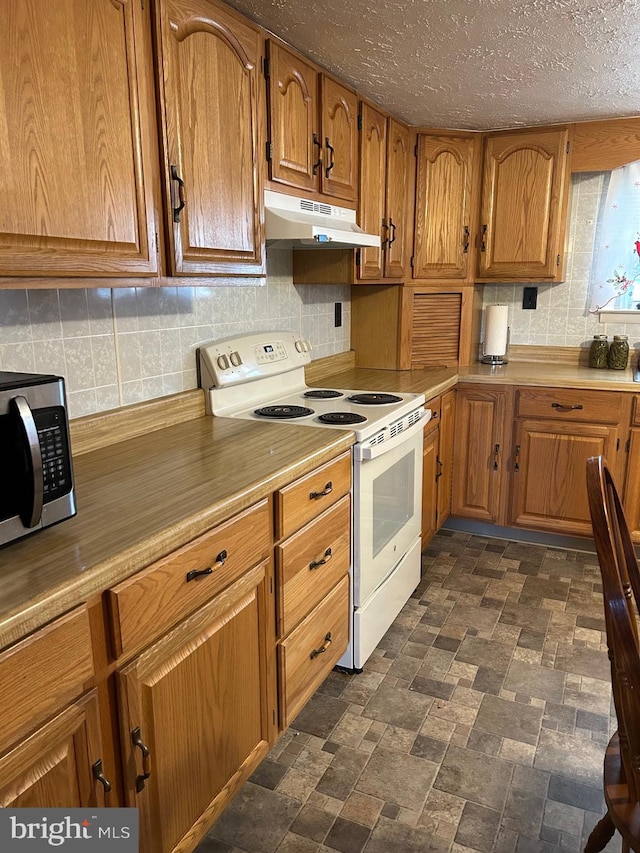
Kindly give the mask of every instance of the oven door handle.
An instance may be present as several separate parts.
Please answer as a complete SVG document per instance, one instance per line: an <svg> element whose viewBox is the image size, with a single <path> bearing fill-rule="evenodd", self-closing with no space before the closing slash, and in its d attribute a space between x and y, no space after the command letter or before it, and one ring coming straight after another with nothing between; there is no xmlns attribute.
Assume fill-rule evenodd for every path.
<svg viewBox="0 0 640 853"><path fill-rule="evenodd" d="M431 409L426 409L422 413L419 419L409 427L396 434L393 438L371 446L361 445L357 444L353 446L355 461L366 461L374 459L392 450L410 439L423 430L425 425L431 418Z"/></svg>

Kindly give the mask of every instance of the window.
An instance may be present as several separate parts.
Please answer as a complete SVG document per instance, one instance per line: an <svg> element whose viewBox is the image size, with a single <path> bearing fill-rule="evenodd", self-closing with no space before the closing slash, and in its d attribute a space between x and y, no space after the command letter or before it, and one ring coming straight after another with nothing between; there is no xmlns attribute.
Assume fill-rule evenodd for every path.
<svg viewBox="0 0 640 853"><path fill-rule="evenodd" d="M599 210L590 285L590 313L621 311L640 312L640 160L614 170L609 174L604 186Z"/></svg>

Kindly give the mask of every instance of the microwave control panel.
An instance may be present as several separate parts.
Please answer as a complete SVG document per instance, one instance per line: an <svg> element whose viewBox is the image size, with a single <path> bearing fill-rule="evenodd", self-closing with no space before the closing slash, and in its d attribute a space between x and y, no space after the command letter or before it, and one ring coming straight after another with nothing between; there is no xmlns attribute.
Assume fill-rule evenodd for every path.
<svg viewBox="0 0 640 853"><path fill-rule="evenodd" d="M66 430L63 407L51 407L44 409L38 409L33 412L41 451L43 471L43 499L45 503L49 502L63 495L68 494L72 486L72 482L68 440Z"/></svg>

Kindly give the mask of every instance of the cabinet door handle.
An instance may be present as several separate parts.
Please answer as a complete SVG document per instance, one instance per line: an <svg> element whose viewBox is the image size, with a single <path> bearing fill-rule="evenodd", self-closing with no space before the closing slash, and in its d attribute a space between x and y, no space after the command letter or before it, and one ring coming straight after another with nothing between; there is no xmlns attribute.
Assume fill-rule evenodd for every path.
<svg viewBox="0 0 640 853"><path fill-rule="evenodd" d="M103 770L103 763L102 759L98 759L92 766L92 774L94 778L102 784L105 793L109 793L112 789L112 786L105 774Z"/></svg>
<svg viewBox="0 0 640 853"><path fill-rule="evenodd" d="M325 144L330 153L330 161L329 165L325 169L325 177L329 178L331 170L335 167L335 150L333 146L331 146L330 141L327 136L325 139Z"/></svg>
<svg viewBox="0 0 640 853"><path fill-rule="evenodd" d="M189 582L200 577L211 575L213 572L214 568L221 567L225 564L228 555L226 550L222 550L217 556L213 567L208 567L201 570L194 569L189 571L186 575L186 581Z"/></svg>
<svg viewBox="0 0 640 853"><path fill-rule="evenodd" d="M178 197L179 203L176 207L172 198L173 218L174 223L180 223L180 214L185 206L185 199L184 182L180 177L178 173L176 165L171 165L170 170L171 180L177 183L178 187Z"/></svg>
<svg viewBox="0 0 640 853"><path fill-rule="evenodd" d="M493 469L498 471L499 467L499 463L498 459L499 455L500 445L496 443L494 449L494 454Z"/></svg>
<svg viewBox="0 0 640 853"><path fill-rule="evenodd" d="M391 216L389 219L389 227L391 230L391 235L388 241L388 248L395 242L396 238L396 226L393 222Z"/></svg>
<svg viewBox="0 0 640 853"><path fill-rule="evenodd" d="M142 763L143 773L138 775L136 779L136 791L139 792L143 790L145 786L145 781L151 776L151 757L149 748L142 740L140 727L136 727L131 733L132 741L135 747L140 749L142 754Z"/></svg>
<svg viewBox="0 0 640 853"><path fill-rule="evenodd" d="M482 227L482 233L481 250L482 252L486 252L486 239L488 228L487 224L483 224Z"/></svg>
<svg viewBox="0 0 640 853"><path fill-rule="evenodd" d="M436 482L439 480L443 473L443 465L442 461L438 456L436 460L438 467L438 471L435 477Z"/></svg>
<svg viewBox="0 0 640 853"><path fill-rule="evenodd" d="M567 405L559 403L552 403L551 406L556 409L560 411L566 411L583 410L583 404Z"/></svg>
<svg viewBox="0 0 640 853"><path fill-rule="evenodd" d="M332 481L330 481L325 484L324 490L316 492L311 492L309 497L313 500L320 498L329 494L333 491Z"/></svg>
<svg viewBox="0 0 640 853"><path fill-rule="evenodd" d="M313 570L318 567L326 564L332 557L332 548L327 548L324 553L324 557L317 561L312 561L309 565L309 570Z"/></svg>
<svg viewBox="0 0 640 853"><path fill-rule="evenodd" d="M313 144L318 147L318 158L313 165L312 172L314 176L317 175L318 170L322 165L322 143L318 138L316 133L313 133Z"/></svg>
<svg viewBox="0 0 640 853"><path fill-rule="evenodd" d="M320 648L312 650L310 654L311 661L321 654L325 653L332 641L332 636L330 631L325 636L323 645Z"/></svg>
<svg viewBox="0 0 640 853"><path fill-rule="evenodd" d="M520 469L519 462L520 450L520 446L519 444L515 446L515 456L514 471L519 473Z"/></svg>
<svg viewBox="0 0 640 853"><path fill-rule="evenodd" d="M464 225L463 230L463 253L468 253L469 249L470 230L468 225Z"/></svg>

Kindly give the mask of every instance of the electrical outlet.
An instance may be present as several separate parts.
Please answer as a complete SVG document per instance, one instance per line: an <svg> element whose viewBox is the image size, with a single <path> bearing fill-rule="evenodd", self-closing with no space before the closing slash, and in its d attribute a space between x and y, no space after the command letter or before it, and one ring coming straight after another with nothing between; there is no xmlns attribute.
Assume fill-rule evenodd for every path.
<svg viewBox="0 0 640 853"><path fill-rule="evenodd" d="M334 305L334 326L337 328L342 326L342 303L337 301Z"/></svg>
<svg viewBox="0 0 640 853"><path fill-rule="evenodd" d="M537 305L537 287L524 287L523 292L523 296L522 309L536 309Z"/></svg>

